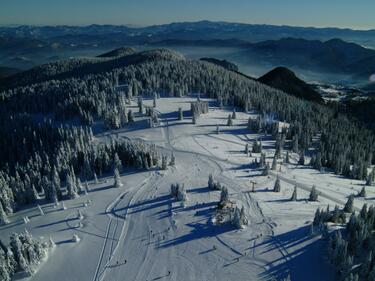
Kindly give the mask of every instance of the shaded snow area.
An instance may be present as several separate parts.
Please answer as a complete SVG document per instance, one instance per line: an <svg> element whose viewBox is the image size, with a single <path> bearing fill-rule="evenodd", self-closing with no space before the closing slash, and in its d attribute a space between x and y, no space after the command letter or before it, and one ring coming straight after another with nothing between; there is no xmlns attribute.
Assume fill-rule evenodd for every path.
<svg viewBox="0 0 375 281"><path fill-rule="evenodd" d="M257 117L255 112L247 113L239 112L231 127L226 126L228 115L233 109L219 109L214 101L208 100L210 107L209 113L201 115L193 125L190 113L190 103L194 98L158 98L156 109L160 114L160 125L149 129L143 117L136 117L136 122L124 129L102 132L96 135L95 142L108 142L112 138L140 139L155 144L162 155L175 156L175 165L165 170L154 169L147 171L128 170L120 176L123 186L113 189L113 177L99 178L99 183L89 182L89 193L76 199L64 201L65 206L42 205L43 217L38 207L21 210L10 217L10 223L0 227L1 240L8 242L9 235L14 232L22 232L26 228L35 237L41 237L44 242L51 236L56 245L38 271L29 279L41 281L85 280L89 281L156 280L237 280L281 280L290 274L292 280L316 281L335 280L334 271L326 259L327 241L316 235L311 235L311 223L317 208L345 204L347 197L360 191L364 183L339 177L328 172L314 170L306 166L297 166L298 155L290 152L291 164L283 164L281 158L276 169L266 176L251 163L261 155L254 153L250 157L244 153L246 143L251 147L254 140L261 138L264 151L271 166L276 142L269 136L262 136L249 132L246 127L249 116ZM241 210L243 206L248 219L248 225L240 229L230 224L219 225L213 223L221 192L208 189L208 178L211 173L215 181L228 188L230 202ZM187 200L182 203L170 195L171 184L184 184ZM370 203L375 199L375 193L368 187L366 199L354 199L355 208L361 208L365 202ZM313 183L320 193L318 202L307 201ZM272 192L277 174L281 181L281 192ZM297 201L290 201L295 184L297 187ZM179 106L183 109L184 120L177 120ZM136 100L127 108L137 112ZM146 105L152 105L153 100L143 100ZM31 222L23 223L26 215ZM250 192L254 183L255 192Z"/></svg>

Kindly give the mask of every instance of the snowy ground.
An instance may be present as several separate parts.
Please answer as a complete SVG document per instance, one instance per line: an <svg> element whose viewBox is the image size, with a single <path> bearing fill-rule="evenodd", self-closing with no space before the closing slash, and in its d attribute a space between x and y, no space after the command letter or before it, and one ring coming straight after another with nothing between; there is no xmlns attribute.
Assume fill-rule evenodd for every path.
<svg viewBox="0 0 375 281"><path fill-rule="evenodd" d="M112 188L113 178L102 178L100 184L90 183L90 194L65 202L67 209L54 208L50 205L42 205L46 216L40 216L37 208L31 208L18 212L11 217L11 223L0 228L0 238L6 241L12 232L20 232L26 228L36 237L53 238L57 245L48 259L31 280L85 280L117 280L269 280L273 277L280 279L290 273L292 280L334 280L334 273L325 258L325 241L310 235L310 225L316 208L344 204L350 194L356 193L362 188L363 182L346 179L293 164L285 165L280 162L278 169L282 183L281 193L272 193L276 172L267 177L261 176L261 171L252 168L251 163L258 155L248 156L244 154L244 144L261 136L247 132L246 125L249 114L238 112L232 128L225 126L230 110L220 110L210 100L210 113L200 116L196 125L192 124L189 112L191 98L162 98L157 101L157 109L161 115L161 125L155 128L146 128L141 120L127 128L112 132L101 133L96 136L96 141L105 141L112 137L121 138L140 139L157 145L161 152L169 155L173 152L176 158L176 166L164 171L127 171L121 178L124 185L120 190ZM213 225L211 220L221 193L207 189L207 179L211 172L216 180L228 187L231 199L239 206L244 206L250 219L249 227L238 231L229 225L221 226ZM170 185L177 182L184 183L188 193L188 203L183 207L169 196ZM263 147L271 163L274 152L274 141L266 137L263 141ZM318 202L311 203L306 200L313 183L321 193ZM371 203L375 200L375 192L367 188L367 200L355 199L355 207L360 208L364 202ZM295 182L299 186L297 202L289 202ZM183 107L185 120L177 121L177 107ZM80 243L71 243L71 237L76 232L81 238ZM250 193L251 181L256 182L256 193ZM31 222L25 225L22 220L25 215L29 216ZM76 217L79 208L84 216L82 220ZM82 204L89 199L93 202L86 208ZM220 125L220 134L216 134L216 124ZM148 99L145 104L153 104ZM291 155L294 160L298 155Z"/></svg>

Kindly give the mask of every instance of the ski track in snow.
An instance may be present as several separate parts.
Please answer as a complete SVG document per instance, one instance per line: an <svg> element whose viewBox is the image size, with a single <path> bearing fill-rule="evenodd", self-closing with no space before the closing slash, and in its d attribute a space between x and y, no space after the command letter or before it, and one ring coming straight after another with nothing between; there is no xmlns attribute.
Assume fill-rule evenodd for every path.
<svg viewBox="0 0 375 281"><path fill-rule="evenodd" d="M120 216L115 213L114 209L120 202L128 192L130 191L126 190L116 197L112 203L108 205L106 209L106 213L110 219L108 226L109 227L113 219L117 220L116 229L117 229L118 220L121 219L125 222L124 223L119 239L125 239L126 233L124 233L125 223L128 215L129 209L126 209L125 215ZM107 262L104 267L101 273L99 275L98 272L102 261L103 255L101 254L99 258L96 272L92 280L95 281L99 278L99 280L103 280L103 275L107 267L111 263L115 253L118 248L119 243L117 243L116 247L112 250L110 252ZM146 184L149 179L153 176L152 172L149 177L142 181L138 188L136 186L136 192L131 198L129 202L129 206L133 204L134 199L136 196L142 189ZM103 253L108 239L107 235L105 240L103 243L103 248L102 253ZM112 239L111 250L113 247L114 239ZM115 231L113 236L115 238Z"/></svg>
<svg viewBox="0 0 375 281"><path fill-rule="evenodd" d="M285 221L280 219L279 207L285 206L269 202L267 196L273 199L282 197L269 193L250 194L250 182L239 178L255 176L258 185L267 187L274 182L276 176L289 185L296 185L304 191L310 192L311 188L308 184L292 179L292 173L297 166L286 165L287 173L286 177L270 170L270 177L258 177L257 171L248 174L245 155L236 156L237 152L243 149L246 143L254 141L253 136L242 131L245 125L242 119L237 120L234 128L217 135L207 126L214 126L212 120L223 118L215 114L205 123L199 118L197 125L188 125L187 119L180 124L187 127L174 126L180 122L163 116L159 110L160 126L152 128L150 132L144 128L135 127L135 133L120 132L105 132L95 136L98 141L106 141L115 135L123 139L138 140L155 145L160 153L168 154L175 153L176 165L164 171L154 170L147 171L144 176L135 175L132 184L110 194L99 208L94 209L92 215L103 214L102 220L92 225L98 234L90 233L98 237L95 255L90 261L91 268L88 276L83 280L100 281L111 281L130 280L134 281L169 280L239 280L268 280L271 275L281 276L278 267L283 264L288 270L288 265L293 259L294 249L279 235L292 229L286 224L279 228ZM215 191L207 191L207 177L210 172L214 178L229 189L230 197L238 207L244 206L250 220L248 228L237 230L212 225L211 219L220 193ZM170 197L169 185L176 182L185 183L189 199L186 206L182 206ZM86 222L83 228L78 226L77 212L70 212L65 218L65 222L70 230L86 233ZM334 197L330 192L320 192L320 197L344 206L344 201ZM170 103L167 110L162 110L166 116L171 116ZM231 133L239 128L240 134Z"/></svg>

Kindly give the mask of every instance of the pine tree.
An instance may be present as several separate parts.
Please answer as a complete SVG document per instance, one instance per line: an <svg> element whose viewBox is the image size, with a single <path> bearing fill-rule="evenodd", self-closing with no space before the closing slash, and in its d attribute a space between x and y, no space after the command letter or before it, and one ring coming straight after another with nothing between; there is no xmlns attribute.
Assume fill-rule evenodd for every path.
<svg viewBox="0 0 375 281"><path fill-rule="evenodd" d="M236 110L234 107L233 110L232 114L231 119L235 120L236 118Z"/></svg>
<svg viewBox="0 0 375 281"><path fill-rule="evenodd" d="M74 199L78 197L80 197L79 196L77 192L77 188L75 178L72 177L75 177L74 174L70 173L72 172L70 171L67 176L67 182L68 198L70 199Z"/></svg>
<svg viewBox="0 0 375 281"><path fill-rule="evenodd" d="M157 104L156 105L157 97L156 93L154 93L153 100L153 107L155 108Z"/></svg>
<svg viewBox="0 0 375 281"><path fill-rule="evenodd" d="M373 168L371 172L368 175L366 181L366 185L368 186L372 186L374 182L375 178L375 168Z"/></svg>
<svg viewBox="0 0 375 281"><path fill-rule="evenodd" d="M134 114L131 109L130 111L129 109L128 114L128 123L133 123L134 121Z"/></svg>
<svg viewBox="0 0 375 281"><path fill-rule="evenodd" d="M229 193L227 188L226 187L222 187L220 196L220 200L218 206L221 210L229 201Z"/></svg>
<svg viewBox="0 0 375 281"><path fill-rule="evenodd" d="M167 170L167 166L168 160L167 162L167 157L168 156L164 155L162 157L161 169L163 170Z"/></svg>
<svg viewBox="0 0 375 281"><path fill-rule="evenodd" d="M62 198L61 183L59 175L57 170L55 166L53 169L52 176L52 184L53 188L51 201L52 200L56 202L57 200L61 200ZM53 198L54 196L54 191L56 192L56 197L58 198Z"/></svg>
<svg viewBox="0 0 375 281"><path fill-rule="evenodd" d="M290 159L289 155L289 151L286 152L285 163L289 164L290 162L290 161L289 157Z"/></svg>
<svg viewBox="0 0 375 281"><path fill-rule="evenodd" d="M297 201L297 186L294 186L294 189L292 194L291 201Z"/></svg>
<svg viewBox="0 0 375 281"><path fill-rule="evenodd" d="M34 185L32 183L31 188L32 192L32 196L33 200L32 201L34 202L39 199L40 199L39 193L37 191Z"/></svg>
<svg viewBox="0 0 375 281"><path fill-rule="evenodd" d="M49 248L54 248L56 245L54 241L50 235L48 243Z"/></svg>
<svg viewBox="0 0 375 281"><path fill-rule="evenodd" d="M113 165L114 165L114 169L117 169L118 171L122 171L122 164L121 160L120 160L118 155L117 152L116 152L114 156Z"/></svg>
<svg viewBox="0 0 375 281"><path fill-rule="evenodd" d="M84 188L83 187L81 180L78 178L77 177L76 184L77 188L77 192L80 194L82 193Z"/></svg>
<svg viewBox="0 0 375 281"><path fill-rule="evenodd" d="M8 217L3 208L3 206L0 200L0 225L6 224L10 222L9 221Z"/></svg>
<svg viewBox="0 0 375 281"><path fill-rule="evenodd" d="M366 188L364 185L361 190L358 194L359 197L361 197L365 198L367 195Z"/></svg>
<svg viewBox="0 0 375 281"><path fill-rule="evenodd" d="M248 143L246 143L244 152L247 156L249 153L249 147Z"/></svg>
<svg viewBox="0 0 375 281"><path fill-rule="evenodd" d="M169 165L171 166L175 166L175 157L173 152L172 152L170 161Z"/></svg>
<svg viewBox="0 0 375 281"><path fill-rule="evenodd" d="M123 186L123 184L122 184L119 172L117 168L115 168L114 171L114 186L115 188L119 188Z"/></svg>
<svg viewBox="0 0 375 281"><path fill-rule="evenodd" d="M316 156L314 164L314 168L320 171L322 169L322 165L321 152L318 152Z"/></svg>
<svg viewBox="0 0 375 281"><path fill-rule="evenodd" d="M245 212L244 206L242 206L241 209L240 213L240 217L241 225L248 225L249 221L248 223L248 219Z"/></svg>
<svg viewBox="0 0 375 281"><path fill-rule="evenodd" d="M270 169L269 164L268 162L267 162L263 170L262 175L264 176L268 176L269 174Z"/></svg>
<svg viewBox="0 0 375 281"><path fill-rule="evenodd" d="M298 163L300 165L305 165L305 158L304 153L302 150L300 153L300 157Z"/></svg>
<svg viewBox="0 0 375 281"><path fill-rule="evenodd" d="M227 126L233 126L233 124L232 117L229 113L227 121Z"/></svg>
<svg viewBox="0 0 375 281"><path fill-rule="evenodd" d="M214 183L215 185L212 174L209 174L208 184L208 188L212 190L213 188L214 190Z"/></svg>
<svg viewBox="0 0 375 281"><path fill-rule="evenodd" d="M316 189L315 185L313 185L311 191L310 190L309 201L315 202L313 201L318 201L318 198L319 194Z"/></svg>
<svg viewBox="0 0 375 281"><path fill-rule="evenodd" d="M143 114L143 101L142 96L138 96L138 103L139 113Z"/></svg>
<svg viewBox="0 0 375 281"><path fill-rule="evenodd" d="M299 152L298 137L296 136L294 136L293 140L292 149L294 153L298 153Z"/></svg>
<svg viewBox="0 0 375 281"><path fill-rule="evenodd" d="M178 120L183 120L184 118L182 108L180 108L182 107L178 108Z"/></svg>
<svg viewBox="0 0 375 281"><path fill-rule="evenodd" d="M86 196L89 192L89 185L87 181L85 181L84 190Z"/></svg>
<svg viewBox="0 0 375 281"><path fill-rule="evenodd" d="M353 205L354 201L354 196L352 195L350 195L347 202L346 203L344 207L344 212L348 213L352 213L354 209Z"/></svg>
<svg viewBox="0 0 375 281"><path fill-rule="evenodd" d="M273 159L272 166L271 170L276 170L277 168L277 160L275 156Z"/></svg>
<svg viewBox="0 0 375 281"><path fill-rule="evenodd" d="M277 176L274 186L274 187L273 191L275 192L279 192L281 191L281 187L280 180L279 176Z"/></svg>

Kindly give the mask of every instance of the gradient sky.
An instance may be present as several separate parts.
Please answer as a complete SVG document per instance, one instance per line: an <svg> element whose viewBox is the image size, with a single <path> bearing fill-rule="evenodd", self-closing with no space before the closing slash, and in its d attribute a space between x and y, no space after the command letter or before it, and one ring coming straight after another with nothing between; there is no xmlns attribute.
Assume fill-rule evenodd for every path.
<svg viewBox="0 0 375 281"><path fill-rule="evenodd" d="M356 29L375 29L375 0L369 0L132 0L4 0L0 0L0 25L19 24L46 25L62 25L114 24L147 25L158 24L182 21L213 20L250 23L326 27L346 27Z"/></svg>

